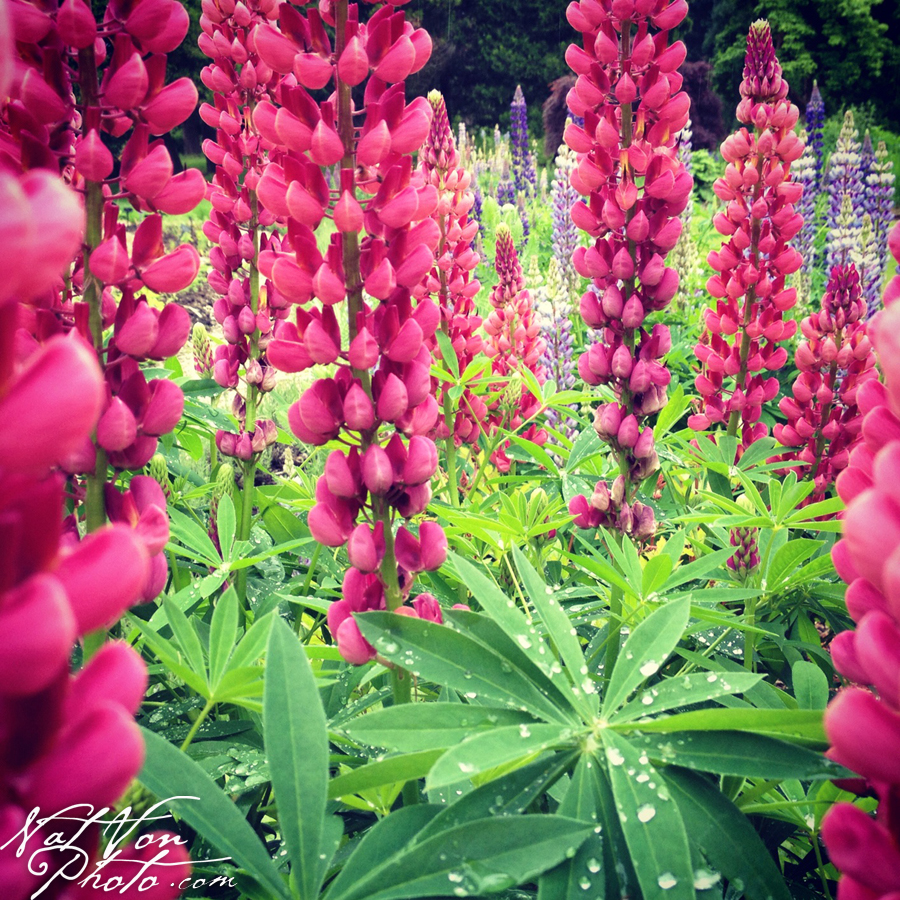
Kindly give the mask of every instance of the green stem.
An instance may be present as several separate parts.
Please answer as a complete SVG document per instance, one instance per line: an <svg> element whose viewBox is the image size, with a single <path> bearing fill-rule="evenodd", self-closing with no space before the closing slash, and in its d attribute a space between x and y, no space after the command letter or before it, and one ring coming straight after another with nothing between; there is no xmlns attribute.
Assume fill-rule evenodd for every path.
<svg viewBox="0 0 900 900"><path fill-rule="evenodd" d="M85 181L85 228L83 288L83 297L89 308L89 325L93 346L102 367L103 361L103 327L101 305L103 286L90 270L89 260L92 252L101 242L104 200L101 182ZM88 533L106 525L105 491L108 471L106 451L98 445L94 436L96 455L94 470L86 474L85 522ZM78 74L84 115L89 109L99 107L98 77L94 45L78 51ZM101 629L85 636L83 647L83 658L86 663L105 643L106 631Z"/></svg>
<svg viewBox="0 0 900 900"><path fill-rule="evenodd" d="M214 705L213 700L208 700L200 714L191 727L185 739L180 748L181 752L185 752L192 742L202 724L206 719Z"/></svg>

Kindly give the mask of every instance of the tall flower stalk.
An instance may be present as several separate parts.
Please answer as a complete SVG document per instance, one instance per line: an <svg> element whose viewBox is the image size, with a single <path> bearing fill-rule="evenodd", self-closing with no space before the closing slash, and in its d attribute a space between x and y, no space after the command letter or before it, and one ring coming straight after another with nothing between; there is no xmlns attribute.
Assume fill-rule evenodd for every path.
<svg viewBox="0 0 900 900"><path fill-rule="evenodd" d="M875 795L880 801L874 818L850 803L838 803L829 810L822 823L822 835L832 863L842 872L838 897L878 897L895 890L900 829L892 812L900 782L897 760L900 749L900 699L896 675L900 651L900 624L896 570L900 545L900 500L897 489L900 466L900 419L896 416L900 406L900 308L895 303L900 290L900 278L896 276L885 297L886 310L875 317L873 340L886 383L871 380L860 390L858 401L864 415L862 426L863 442L851 453L850 463L837 481L838 492L847 505L842 538L831 553L838 573L847 583L846 608L858 627L835 636L830 648L836 667L854 685L841 690L825 711L824 726L832 747L827 754L865 779L849 785ZM900 261L900 225L891 233L891 252Z"/></svg>
<svg viewBox="0 0 900 900"><path fill-rule="evenodd" d="M238 539L249 540L255 491L255 472L260 454L276 439L274 422L257 418L264 395L275 387L275 372L268 364L265 349L272 336L275 323L287 317L289 302L269 280L261 284L258 255L270 245L280 247L280 238L272 229L277 217L261 202L256 189L273 148L260 135L252 117L260 100L273 101L281 77L259 57L250 38L256 26L277 21L278 5L270 0L251 0L245 3L213 2L204 7L200 48L213 62L202 70L201 79L213 93L215 103L202 105L201 118L216 131L215 140L204 141L204 152L216 168L209 191L212 210L203 230L213 245L208 283L219 296L212 310L223 331L225 343L215 350L213 377L220 386L238 391L233 405L239 424L237 433L219 429L215 440L220 455L239 459L243 477ZM245 602L247 569L239 570L236 586L240 601Z"/></svg>
<svg viewBox="0 0 900 900"><path fill-rule="evenodd" d="M814 180L815 194L822 186L822 178L824 166L824 144L823 137L825 117L825 106L816 81L814 80L810 98L805 110L805 126L807 138L807 144L811 151L814 163L815 182Z"/></svg>
<svg viewBox="0 0 900 900"><path fill-rule="evenodd" d="M560 273L564 288L568 293L570 302L574 302L578 293L579 275L574 266L573 257L578 245L578 229L571 217L571 209L580 196L569 180L578 163L576 153L562 143L556 156L554 174L551 187L552 233L552 252Z"/></svg>
<svg viewBox="0 0 900 900"><path fill-rule="evenodd" d="M357 5L341 1L301 12L282 5L279 31L267 23L256 27L255 44L261 59L286 78L279 89L280 109L263 100L254 111L255 127L284 155L268 165L256 189L265 206L287 223L287 241L260 254L260 270L296 308L294 320L280 321L266 350L270 364L284 371L303 371L316 364L334 366L334 376L318 378L289 409L289 425L300 440L317 446L338 440L344 448L332 450L316 488L316 502L309 514L309 527L316 541L332 548L346 545L350 563L343 585L343 599L331 605L327 621L345 658L358 665L377 652L361 636L352 613L381 607L441 621L438 602L425 593L405 607L416 573L442 565L447 540L437 523L421 522L417 535L401 522L421 515L427 507L439 455L430 435L441 412L432 391L430 342L440 324L440 308L426 295L415 301L415 290L432 268L442 234L432 214L438 206L438 189L413 169L411 154L421 147L431 128L432 107L424 97L405 103L404 79L426 64L432 48L428 33L405 22L403 14L387 3L362 23ZM392 672L395 702L410 699L410 675L396 667ZM327 214L336 228L324 253L318 249L314 231ZM365 108L356 109L352 89L365 83ZM331 84L334 93L317 102L309 92ZM329 188L322 168L337 166L335 188ZM347 343L338 322L337 310L346 314ZM414 784L405 791L410 803L417 797ZM324 25L334 30L334 46Z"/></svg>
<svg viewBox="0 0 900 900"><path fill-rule="evenodd" d="M866 327L866 308L861 292L859 276L853 264L833 268L819 311L803 320L801 330L805 338L796 351L795 360L799 373L792 387L792 397L783 397L779 405L787 420L786 424L775 425L774 436L782 444L796 449L781 458L804 463L797 470L798 476L813 481L814 489L806 502L813 503L824 499L841 471L848 465L851 452L860 439L860 412L856 396L866 382L877 377L874 358Z"/></svg>
<svg viewBox="0 0 900 900"><path fill-rule="evenodd" d="M836 265L852 262L859 250L859 232L862 226L864 183L861 166L861 148L852 110L847 110L835 147L830 157L825 182L829 198L827 220L827 265L829 269Z"/></svg>
<svg viewBox="0 0 900 900"><path fill-rule="evenodd" d="M416 298L430 297L438 306L440 313L440 329L452 348L458 372L462 374L482 351L483 341L478 331L482 318L476 314L474 299L481 286L474 273L480 257L472 247L478 231L478 221L468 218L475 201L470 173L462 166L453 138L443 97L436 91L427 95L433 111L430 131L419 156L421 170L426 184L433 184L439 197L432 218L438 225L440 237L435 249L434 265L414 292ZM468 386L455 401L450 390L436 382L435 395L442 413L436 433L444 442L451 503L458 506L457 447L463 443L473 444L479 439L486 414L485 402ZM432 346L433 355L449 366L436 334Z"/></svg>
<svg viewBox="0 0 900 900"><path fill-rule="evenodd" d="M572 3L566 12L571 25L583 35L583 47L570 44L565 57L578 77L567 101L573 114L584 118L582 127L570 121L565 133L567 145L578 153L578 165L571 175L572 185L587 199L574 204L570 213L576 225L595 239L592 247L576 251L573 264L581 275L593 280L594 289L582 297L581 314L588 327L600 329L598 342L579 358L578 369L583 380L592 385L609 384L616 398L596 411L595 429L615 454L625 486L624 502L631 502L640 483L659 468L649 418L664 407L670 374L661 360L672 346L668 328L647 318L667 306L678 289L678 273L665 265L665 256L674 248L681 232L680 216L689 201L693 180L676 154L675 137L687 122L690 99L681 90L682 79L677 70L686 55L681 41L668 46L668 32L680 23L688 11L685 1L614 5L609 9L594 4Z"/></svg>
<svg viewBox="0 0 900 900"><path fill-rule="evenodd" d="M70 474L85 475L84 524L90 533L108 522L107 502L116 503L118 491L108 486L110 470L141 470L156 452L159 437L175 429L185 404L181 389L167 378L146 378L140 363L174 356L188 339L191 318L183 308L170 302L161 309L149 304L149 292L169 295L193 283L199 268L198 252L187 243L167 253L163 241L163 214L183 214L193 209L205 194L205 180L197 169L174 174L173 161L160 137L185 120L197 104L197 91L189 77L165 84L165 56L181 43L189 26L187 11L174 0L142 0L126 9L111 1L99 26L87 6L79 0L47 3L42 11L23 3L9 6L21 73L13 82L0 124L4 136L27 156L29 167L62 175L83 198L84 240L70 274L39 298L37 314L29 319L36 337L75 331L91 344L104 372L105 400L93 437L61 463ZM145 215L129 241L117 201L125 201ZM145 586L144 599L151 599L164 585L157 568ZM117 166L106 142L127 137ZM101 632L89 639L86 654L91 655L104 637ZM165 502L156 513L165 521Z"/></svg>
<svg viewBox="0 0 900 900"><path fill-rule="evenodd" d="M706 284L717 305L706 311L705 329L694 351L702 365L695 382L700 398L700 411L689 418L689 426L700 431L723 425L729 435L739 436L741 451L768 431L760 420L763 404L775 398L780 386L774 374L787 360L787 348L778 345L796 334L796 321L783 319L783 314L796 304L796 289L785 287L786 276L800 269L801 255L789 245L803 224L794 207L802 194L802 186L792 180L791 166L803 153L803 144L793 132L800 111L787 100L788 87L775 54L768 22L760 19L750 27L737 119L744 125L721 145L727 165L725 173L713 186L717 195L728 206L713 219L717 231L729 240L707 258L716 273Z"/></svg>
<svg viewBox="0 0 900 900"><path fill-rule="evenodd" d="M489 428L490 435L497 435L504 430L517 430L526 422L535 418L540 411L541 403L524 382L522 375L523 368L529 370L541 385L547 378L541 360L546 347L530 293L527 288L510 229L504 223L497 228L495 264L498 280L490 295L492 310L484 324L486 335L484 351L492 360L492 373L508 379L494 391L497 398L490 407ZM511 462L505 452L509 442L499 444L495 439L492 460L501 472L509 472ZM547 441L547 433L534 421L521 436L540 446Z"/></svg>

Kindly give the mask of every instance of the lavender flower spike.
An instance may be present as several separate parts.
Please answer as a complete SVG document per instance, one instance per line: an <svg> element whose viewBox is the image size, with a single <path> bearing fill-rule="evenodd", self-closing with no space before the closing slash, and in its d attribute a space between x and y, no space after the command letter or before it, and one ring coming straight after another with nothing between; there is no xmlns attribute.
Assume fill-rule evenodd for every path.
<svg viewBox="0 0 900 900"><path fill-rule="evenodd" d="M817 192L816 187L816 157L813 142L809 140L806 132L801 132L800 139L807 142L803 153L791 170L792 181L802 184L803 190L795 209L803 218L803 224L796 240L795 247L803 257L801 284L801 292L804 299L808 298L810 277L815 267L815 239L818 228L816 209Z"/></svg>
<svg viewBox="0 0 900 900"><path fill-rule="evenodd" d="M539 312L542 334L547 346L541 360L549 380L555 381L558 391L571 390L575 385L574 343L572 327L572 307L571 296L565 283L562 271L555 256L550 258L544 283L534 290L538 300L537 308ZM561 431L571 440L576 436L577 426L570 417L563 418L558 410L548 408L546 415L548 425Z"/></svg>
<svg viewBox="0 0 900 900"><path fill-rule="evenodd" d="M533 197L536 189L536 174L533 157L530 152L529 145L527 114L527 106L520 84L516 89L511 106L511 123L510 140L512 160L512 166L516 193L526 193L529 197Z"/></svg>
<svg viewBox="0 0 900 900"><path fill-rule="evenodd" d="M808 138L808 144L812 149L814 157L814 164L815 178L814 183L816 192L822 187L822 175L824 159L823 130L824 130L825 110L824 103L818 88L816 80L814 81L811 95L805 111L806 127Z"/></svg>
<svg viewBox="0 0 900 900"><path fill-rule="evenodd" d="M862 192L860 145L852 111L848 110L838 138L836 147L829 160L826 182L829 195L827 257L828 271L836 265L845 265L854 260L852 255L858 251L858 241L863 211L861 207ZM844 196L850 198L849 214L844 208Z"/></svg>
<svg viewBox="0 0 900 900"><path fill-rule="evenodd" d="M572 206L579 200L580 196L570 181L571 172L577 167L577 153L561 143L556 159L556 164L551 191L552 225L552 243L553 257L556 261L565 290L570 300L574 302L580 279L571 260L578 245L578 229L571 217Z"/></svg>

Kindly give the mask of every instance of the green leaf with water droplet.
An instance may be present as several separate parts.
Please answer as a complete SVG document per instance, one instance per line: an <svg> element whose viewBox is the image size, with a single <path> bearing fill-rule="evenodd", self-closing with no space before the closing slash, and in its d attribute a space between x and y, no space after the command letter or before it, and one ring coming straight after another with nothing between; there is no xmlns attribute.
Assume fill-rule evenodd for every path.
<svg viewBox="0 0 900 900"><path fill-rule="evenodd" d="M501 765L526 759L536 753L547 749L574 746L576 740L571 728L553 724L531 723L499 727L484 733L473 735L443 754L428 774L427 783L429 790L455 783L462 778L470 778Z"/></svg>
<svg viewBox="0 0 900 900"><path fill-rule="evenodd" d="M743 891L748 900L790 900L791 895L777 866L751 823L730 800L706 779L684 769L669 767L664 771L665 781L671 793L673 803L677 804L691 840L702 852L712 866L731 882L740 881L745 885Z"/></svg>
<svg viewBox="0 0 900 900"><path fill-rule="evenodd" d="M688 597L662 605L634 629L622 648L610 679L610 684L603 702L602 715L609 716L626 700L628 696L640 683L659 669L677 645L688 623L690 614L690 603Z"/></svg>
<svg viewBox="0 0 900 900"><path fill-rule="evenodd" d="M695 900L693 873L686 830L677 806L670 799L667 787L645 753L621 735L608 728L601 732L607 758L607 769L623 834L644 900Z"/></svg>
<svg viewBox="0 0 900 900"><path fill-rule="evenodd" d="M502 708L445 703L395 705L371 712L352 721L344 730L351 738L369 745L407 752L447 748L456 745L474 733L504 726L535 723L533 717L519 711Z"/></svg>

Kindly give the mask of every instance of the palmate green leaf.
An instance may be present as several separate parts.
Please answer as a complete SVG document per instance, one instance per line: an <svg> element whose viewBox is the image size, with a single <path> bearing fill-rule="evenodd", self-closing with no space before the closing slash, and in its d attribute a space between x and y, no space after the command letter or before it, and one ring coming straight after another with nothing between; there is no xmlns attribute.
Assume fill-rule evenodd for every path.
<svg viewBox="0 0 900 900"><path fill-rule="evenodd" d="M170 673L181 680L204 699L209 699L209 691L205 674L201 675L196 674L190 667L182 662L182 657L175 645L162 637L154 630L150 624L133 617L128 617L129 624L136 628L141 634L144 640L145 646L149 646Z"/></svg>
<svg viewBox="0 0 900 900"><path fill-rule="evenodd" d="M214 692L226 668L234 650L238 624L239 612L237 596L233 588L229 588L218 600L211 619L209 643L209 674L211 687Z"/></svg>
<svg viewBox="0 0 900 900"><path fill-rule="evenodd" d="M586 681L591 690L584 692L582 682L584 678L582 670L586 669L584 654L576 633L568 616L559 603L548 591L547 584L517 547L513 547L514 561L527 593L565 665L576 701L584 713L589 717L597 712L599 705L599 698L594 690L593 682Z"/></svg>
<svg viewBox="0 0 900 900"><path fill-rule="evenodd" d="M298 885L300 900L313 900L318 896L322 866L319 855L324 849L323 837L328 778L328 743L325 718L314 676L299 640L283 620L278 620L271 629L267 658L264 701L264 739L278 811L278 821L291 864L292 875Z"/></svg>
<svg viewBox="0 0 900 900"><path fill-rule="evenodd" d="M424 777L443 753L442 749L438 748L395 756L372 762L332 779L328 786L328 798L332 799L387 785L402 783Z"/></svg>
<svg viewBox="0 0 900 900"><path fill-rule="evenodd" d="M814 749L824 750L829 746L822 723L822 712L818 710L736 708L716 708L692 711L657 718L640 724L640 729L645 732L712 731L743 731L772 736Z"/></svg>
<svg viewBox="0 0 900 900"><path fill-rule="evenodd" d="M844 770L840 766L809 750L768 736L738 731L706 731L659 734L629 734L629 740L657 762L716 774L780 780L790 778L809 780L840 777Z"/></svg>
<svg viewBox="0 0 900 900"><path fill-rule="evenodd" d="M604 584L618 587L627 595L639 599L639 592L606 560L602 557L592 545L588 544L581 535L576 535L577 539L590 553L590 557L570 554L568 558L572 563L596 576Z"/></svg>
<svg viewBox="0 0 900 900"><path fill-rule="evenodd" d="M603 871L603 840L602 832L593 831L574 855L540 877L537 900L582 900L586 895L595 900L605 900L607 873ZM574 770L565 796L559 807L558 814L594 826L598 820L601 802L592 769L597 763L590 754L581 754Z"/></svg>
<svg viewBox="0 0 900 900"><path fill-rule="evenodd" d="M497 817L475 820L408 844L399 852L373 862L367 876L339 886L337 880L327 896L328 900L417 900L428 897L441 897L455 894L477 896L501 891L532 879L576 850L592 831L592 827L562 816ZM357 852L361 851L371 836L398 814L394 813L373 828Z"/></svg>
<svg viewBox="0 0 900 900"><path fill-rule="evenodd" d="M467 636L449 628L419 619L383 612L369 612L356 616L362 634L375 646L381 656L406 668L437 684L449 686L464 693L470 699L487 698L514 708L524 708L539 718L564 724L569 720L513 663Z"/></svg>
<svg viewBox="0 0 900 900"><path fill-rule="evenodd" d="M533 718L516 710L452 703L418 703L391 706L369 713L350 722L343 730L353 739L369 745L407 752L447 748L457 744L473 734L502 726L534 723Z"/></svg>
<svg viewBox="0 0 900 900"><path fill-rule="evenodd" d="M644 599L650 599L652 595L661 589L671 574L675 563L668 555L660 554L648 559L642 571L641 586L641 594Z"/></svg>
<svg viewBox="0 0 900 900"><path fill-rule="evenodd" d="M691 704L710 701L722 696L743 693L761 681L763 676L751 673L724 673L718 674L702 672L668 678L647 688L627 704L608 718L611 723L619 724Z"/></svg>
<svg viewBox="0 0 900 900"><path fill-rule="evenodd" d="M624 837L644 900L695 900L691 859L686 830L677 806L671 800L659 773L649 761L646 754L624 737L609 729L603 729L602 738L606 753L607 769Z"/></svg>
<svg viewBox="0 0 900 900"><path fill-rule="evenodd" d="M427 777L427 786L430 791L453 784L463 778L469 778L505 764L517 762L544 750L563 747L572 743L574 737L572 728L551 724L533 723L498 727L470 737L445 752L431 769Z"/></svg>
<svg viewBox="0 0 900 900"><path fill-rule="evenodd" d="M689 621L690 601L686 598L661 606L634 629L622 649L610 678L610 683L603 703L602 714L608 717L625 701L628 696L642 681L656 673L677 645Z"/></svg>
<svg viewBox="0 0 900 900"><path fill-rule="evenodd" d="M742 882L744 895L750 900L790 900L791 895L778 868L756 831L747 819L716 786L697 774L675 767L667 767L663 774L674 802L678 806L692 843L700 849L713 868L732 883Z"/></svg>
<svg viewBox="0 0 900 900"><path fill-rule="evenodd" d="M147 729L141 728L147 753L138 780L165 803L165 808L181 817L218 851L242 867L273 896L289 900L290 894L285 883L273 865L266 849L240 810L196 762L162 737Z"/></svg>
<svg viewBox="0 0 900 900"><path fill-rule="evenodd" d="M661 591L669 592L685 584L702 578L726 563L728 558L734 554L732 548L726 548L702 556L685 565L678 565L662 586Z"/></svg>

